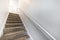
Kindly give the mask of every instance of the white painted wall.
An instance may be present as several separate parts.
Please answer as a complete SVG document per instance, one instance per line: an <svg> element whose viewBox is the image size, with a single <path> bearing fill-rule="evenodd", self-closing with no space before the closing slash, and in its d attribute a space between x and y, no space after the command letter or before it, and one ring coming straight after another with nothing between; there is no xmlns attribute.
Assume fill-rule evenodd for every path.
<svg viewBox="0 0 60 40"><path fill-rule="evenodd" d="M27 10L26 10L29 6L29 5L31 2L31 0L28 0L28 2L29 3L26 2L27 0L25 1L23 0L21 5L20 3L19 6L20 4L20 9L22 10L19 10L23 12L20 13L20 16L23 22L28 33L31 39L32 40L51 40L53 39L48 39L50 38L46 37L46 35L45 35L40 31L42 30L38 31L40 30L36 28L38 26L35 26L31 20L27 17L25 16L28 15L29 17L29 14L26 14ZM32 19L31 16L30 18ZM19 1L21 2L21 0ZM25 13L25 11L26 11L26 12ZM25 14L27 15L24 15Z"/></svg>
<svg viewBox="0 0 60 40"><path fill-rule="evenodd" d="M31 38L27 40L51 40L53 39L49 39L48 37L45 37L47 36L43 34L41 30L40 30L35 27L39 27L35 25L34 24L30 19L31 18L27 17L23 12L22 14L21 12L20 17L22 21L23 22L28 34L30 37Z"/></svg>
<svg viewBox="0 0 60 40"><path fill-rule="evenodd" d="M16 13L17 13L18 10L17 10L19 6L18 7L19 0L9 0L9 12Z"/></svg>
<svg viewBox="0 0 60 40"><path fill-rule="evenodd" d="M0 0L0 38L3 34L3 31L5 24L7 18L8 12L8 0Z"/></svg>
<svg viewBox="0 0 60 40"><path fill-rule="evenodd" d="M52 36L56 38L56 40L60 40L60 30L59 32L60 28L60 0L32 0L32 1L28 8L24 9L23 9L26 14L27 12L27 16L29 13L32 17L33 15L33 18L35 18L41 26L49 32Z"/></svg>

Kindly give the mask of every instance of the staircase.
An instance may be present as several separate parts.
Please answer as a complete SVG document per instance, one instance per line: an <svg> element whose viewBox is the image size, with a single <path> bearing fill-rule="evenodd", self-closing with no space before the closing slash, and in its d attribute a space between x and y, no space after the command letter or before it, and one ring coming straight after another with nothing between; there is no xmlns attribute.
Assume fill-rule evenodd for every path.
<svg viewBox="0 0 60 40"><path fill-rule="evenodd" d="M2 39L3 40L27 40L29 37L26 30L25 29L25 28L18 14L9 13L9 15L7 19L5 27L4 32Z"/></svg>

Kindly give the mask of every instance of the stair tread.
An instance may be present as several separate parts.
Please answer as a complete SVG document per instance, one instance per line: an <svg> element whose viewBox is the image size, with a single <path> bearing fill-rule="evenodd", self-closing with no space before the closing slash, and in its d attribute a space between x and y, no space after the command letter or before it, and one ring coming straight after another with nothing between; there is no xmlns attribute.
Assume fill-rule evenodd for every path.
<svg viewBox="0 0 60 40"><path fill-rule="evenodd" d="M10 19L7 19L7 21L21 21L21 19L12 19L14 20Z"/></svg>
<svg viewBox="0 0 60 40"><path fill-rule="evenodd" d="M20 40L25 39L25 40L30 37L27 35L22 35L20 36L19 34L18 36L10 37L4 37L3 40Z"/></svg>
<svg viewBox="0 0 60 40"><path fill-rule="evenodd" d="M23 21L8 21L5 23L21 23Z"/></svg>
<svg viewBox="0 0 60 40"><path fill-rule="evenodd" d="M17 27L15 28L5 28L4 33L5 34L18 31L26 31L24 27Z"/></svg>
<svg viewBox="0 0 60 40"><path fill-rule="evenodd" d="M4 28L13 27L24 26L22 25L5 25L6 27Z"/></svg>
<svg viewBox="0 0 60 40"><path fill-rule="evenodd" d="M25 33L27 32L19 31L21 32L17 32L6 34L4 36L5 39L14 39L22 37L26 35L29 36Z"/></svg>
<svg viewBox="0 0 60 40"><path fill-rule="evenodd" d="M9 18L6 20L19 20L21 19L15 18Z"/></svg>
<svg viewBox="0 0 60 40"><path fill-rule="evenodd" d="M17 21L13 20L11 21L7 20L7 22L23 22L21 21Z"/></svg>
<svg viewBox="0 0 60 40"><path fill-rule="evenodd" d="M14 32L7 34L3 35L5 36L11 36L19 34L25 34L27 32L23 31L16 31L18 32Z"/></svg>
<svg viewBox="0 0 60 40"><path fill-rule="evenodd" d="M17 14L9 14L9 16L20 16Z"/></svg>
<svg viewBox="0 0 60 40"><path fill-rule="evenodd" d="M23 23L6 23L6 25L23 25Z"/></svg>
<svg viewBox="0 0 60 40"><path fill-rule="evenodd" d="M4 28L11 28L18 27L22 27L24 25L18 26L20 25L16 26L9 26L9 25Z"/></svg>
<svg viewBox="0 0 60 40"><path fill-rule="evenodd" d="M21 18L18 16L16 17L15 15L15 17L11 15L9 15L8 18L11 18L9 17L14 18Z"/></svg>
<svg viewBox="0 0 60 40"><path fill-rule="evenodd" d="M29 36L23 36L25 37L21 37L14 40L27 40L25 39L29 38Z"/></svg>
<svg viewBox="0 0 60 40"><path fill-rule="evenodd" d="M22 26L17 26L19 27L9 27L4 29L10 29L21 28L26 28Z"/></svg>
<svg viewBox="0 0 60 40"><path fill-rule="evenodd" d="M20 16L17 14L9 14L9 16L18 16L16 17Z"/></svg>

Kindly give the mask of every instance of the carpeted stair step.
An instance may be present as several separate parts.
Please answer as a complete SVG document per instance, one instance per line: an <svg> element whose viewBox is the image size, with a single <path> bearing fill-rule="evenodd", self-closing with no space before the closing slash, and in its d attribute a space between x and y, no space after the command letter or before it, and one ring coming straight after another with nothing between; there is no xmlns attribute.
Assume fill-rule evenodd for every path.
<svg viewBox="0 0 60 40"><path fill-rule="evenodd" d="M14 40L25 40L29 38L29 36L27 35L24 36L16 39Z"/></svg>
<svg viewBox="0 0 60 40"><path fill-rule="evenodd" d="M11 40L16 39L21 37L25 37L23 36L27 35L25 31L16 31L18 32L14 32L7 34L5 34L3 39L6 40Z"/></svg>
<svg viewBox="0 0 60 40"><path fill-rule="evenodd" d="M15 27L24 26L22 25L5 25L7 29L7 27Z"/></svg>
<svg viewBox="0 0 60 40"><path fill-rule="evenodd" d="M9 15L8 18L20 18L19 15L15 16Z"/></svg>
<svg viewBox="0 0 60 40"><path fill-rule="evenodd" d="M20 16L18 14L10 13L9 16L18 16L16 17Z"/></svg>
<svg viewBox="0 0 60 40"><path fill-rule="evenodd" d="M20 26L24 24L21 23L6 23L6 26Z"/></svg>
<svg viewBox="0 0 60 40"><path fill-rule="evenodd" d="M21 21L21 19L7 19L8 22L8 20L11 21Z"/></svg>
<svg viewBox="0 0 60 40"><path fill-rule="evenodd" d="M14 21L16 20L12 21L14 20L10 21L8 19L6 23L21 23L23 21Z"/></svg>
<svg viewBox="0 0 60 40"><path fill-rule="evenodd" d="M17 21L21 20L20 21L22 20L19 18L9 18L6 20L19 20Z"/></svg>
<svg viewBox="0 0 60 40"><path fill-rule="evenodd" d="M25 31L25 28L23 27L11 27L9 28L5 28L4 33L5 34L7 34L13 32L21 31Z"/></svg>
<svg viewBox="0 0 60 40"><path fill-rule="evenodd" d="M9 17L15 17L15 18L20 16L18 15L9 15Z"/></svg>
<svg viewBox="0 0 60 40"><path fill-rule="evenodd" d="M5 28L16 27L25 27L22 25L18 26L20 25L16 26L15 25L13 26L8 26L10 25L6 26Z"/></svg>

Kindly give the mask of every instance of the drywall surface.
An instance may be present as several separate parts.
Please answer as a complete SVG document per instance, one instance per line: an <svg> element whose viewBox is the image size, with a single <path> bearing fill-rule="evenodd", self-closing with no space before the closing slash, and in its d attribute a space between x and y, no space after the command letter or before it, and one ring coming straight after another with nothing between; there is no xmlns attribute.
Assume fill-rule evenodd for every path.
<svg viewBox="0 0 60 40"><path fill-rule="evenodd" d="M33 18L37 20L40 25L49 32L52 36L56 38L56 40L60 40L60 30L59 32L60 28L60 0L32 0L32 1L28 8L22 10L26 13L28 14L26 15L30 14Z"/></svg>
<svg viewBox="0 0 60 40"><path fill-rule="evenodd" d="M7 20L8 10L8 0L0 0L0 38L3 34L3 30L5 26L6 18Z"/></svg>
<svg viewBox="0 0 60 40"><path fill-rule="evenodd" d="M25 16L22 12L20 15L20 16L22 20L27 31L31 39L29 40L51 40L45 36L41 31L36 28L36 27L28 17L26 17L26 14Z"/></svg>

